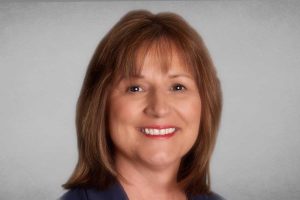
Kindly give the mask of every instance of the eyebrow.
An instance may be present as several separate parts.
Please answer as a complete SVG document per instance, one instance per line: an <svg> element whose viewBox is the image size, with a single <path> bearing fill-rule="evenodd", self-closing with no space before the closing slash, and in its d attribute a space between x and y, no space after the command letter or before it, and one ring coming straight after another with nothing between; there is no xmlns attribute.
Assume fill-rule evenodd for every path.
<svg viewBox="0 0 300 200"><path fill-rule="evenodd" d="M173 75L169 75L169 78L174 78L183 77L188 78L193 80L194 79L191 75L187 74L175 74Z"/></svg>
<svg viewBox="0 0 300 200"><path fill-rule="evenodd" d="M173 79L175 78L182 77L183 77L191 79L194 79L191 75L187 74L172 74L167 77ZM137 75L139 74L131 76L131 78L138 79L142 79L146 78L142 75Z"/></svg>

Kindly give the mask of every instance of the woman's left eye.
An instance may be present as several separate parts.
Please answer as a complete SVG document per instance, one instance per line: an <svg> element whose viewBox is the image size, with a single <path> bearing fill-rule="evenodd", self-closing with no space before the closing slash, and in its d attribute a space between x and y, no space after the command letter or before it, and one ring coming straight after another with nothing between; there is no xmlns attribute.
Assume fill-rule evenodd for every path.
<svg viewBox="0 0 300 200"><path fill-rule="evenodd" d="M172 91L181 91L186 90L186 87L184 85L180 84L174 84L171 88Z"/></svg>

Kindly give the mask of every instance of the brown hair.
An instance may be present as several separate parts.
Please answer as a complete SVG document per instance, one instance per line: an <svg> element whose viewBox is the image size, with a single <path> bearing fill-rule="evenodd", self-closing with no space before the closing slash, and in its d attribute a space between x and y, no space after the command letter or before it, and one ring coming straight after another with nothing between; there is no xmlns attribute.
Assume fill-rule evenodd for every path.
<svg viewBox="0 0 300 200"><path fill-rule="evenodd" d="M198 137L194 145L191 149L182 159L177 178L178 182L186 192L193 194L210 193L210 184L209 163L215 143L220 120L222 105L222 96L220 84L212 61L203 41L196 31L182 18L176 14L167 12L154 14L144 10L138 10L127 13L108 33L102 40L98 46L89 64L77 104L76 122L79 157L76 167L71 177L62 187L68 189L76 187L95 187L101 189L105 188L116 180L117 173L114 167L114 148L111 140L109 134L107 118L107 111L111 85L119 75L129 75L136 73L137 65L137 53L144 49L144 56L151 45L156 45L162 60L166 65L168 64L165 60L171 52L167 50L171 45L175 45L178 52L185 63L194 73L198 86L202 104L200 125Z"/></svg>

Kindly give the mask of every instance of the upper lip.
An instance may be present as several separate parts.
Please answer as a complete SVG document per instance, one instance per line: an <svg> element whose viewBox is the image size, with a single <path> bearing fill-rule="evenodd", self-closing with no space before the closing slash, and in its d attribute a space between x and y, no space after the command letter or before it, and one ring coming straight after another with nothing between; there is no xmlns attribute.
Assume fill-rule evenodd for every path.
<svg viewBox="0 0 300 200"><path fill-rule="evenodd" d="M155 125L150 125L139 127L142 128L157 129L162 129L173 128L178 129L178 127L173 125L159 125L153 124Z"/></svg>

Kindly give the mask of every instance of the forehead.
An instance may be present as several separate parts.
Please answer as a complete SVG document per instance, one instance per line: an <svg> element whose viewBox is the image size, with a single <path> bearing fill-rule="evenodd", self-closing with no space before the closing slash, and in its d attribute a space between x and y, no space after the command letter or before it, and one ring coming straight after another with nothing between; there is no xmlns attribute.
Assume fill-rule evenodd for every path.
<svg viewBox="0 0 300 200"><path fill-rule="evenodd" d="M196 75L197 67L195 64L191 51L185 49L184 45L179 44L178 40L174 40L167 38L158 38L160 39L142 41L142 43L130 45L126 51L123 50L124 54L119 54L117 58L117 62L114 66L113 73L113 82L116 83L123 79L129 79L133 77L141 76L142 71L144 73L146 72L142 69L157 67L155 68L161 70L162 73L166 73L177 68L177 70L185 71L187 73L191 74L193 78L197 79Z"/></svg>
<svg viewBox="0 0 300 200"><path fill-rule="evenodd" d="M134 67L137 74L146 73L150 70L160 70L163 74L172 71L183 71L192 74L193 68L189 63L187 58L184 53L174 42L161 40L162 41L156 41L148 45L144 45L139 48L136 53L135 63Z"/></svg>

